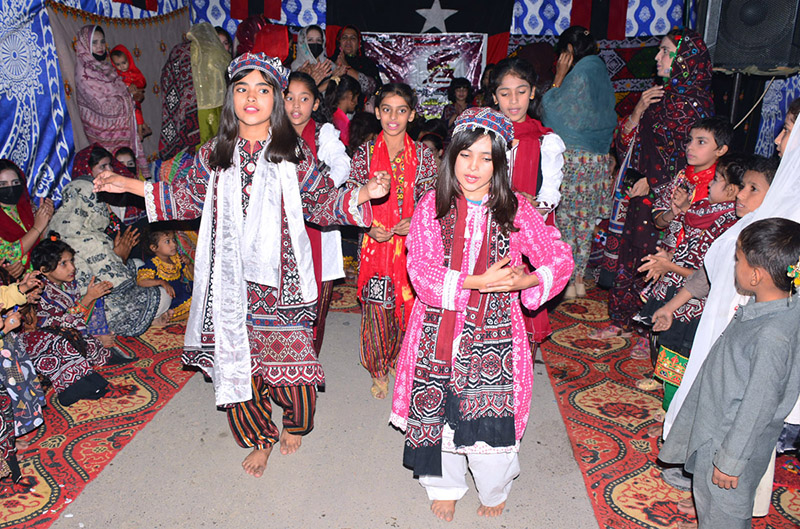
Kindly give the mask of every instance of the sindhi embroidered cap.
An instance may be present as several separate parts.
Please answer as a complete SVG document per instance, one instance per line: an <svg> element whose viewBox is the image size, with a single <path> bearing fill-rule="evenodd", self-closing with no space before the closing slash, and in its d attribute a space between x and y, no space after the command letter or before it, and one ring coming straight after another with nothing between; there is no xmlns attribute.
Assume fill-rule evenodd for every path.
<svg viewBox="0 0 800 529"><path fill-rule="evenodd" d="M281 61L277 58L269 56L263 53L253 53L247 52L234 59L228 67L228 73L229 79L242 70L259 70L273 76L280 84L282 90L286 90L288 86L288 80L289 70L282 65Z"/></svg>
<svg viewBox="0 0 800 529"><path fill-rule="evenodd" d="M506 116L499 112L487 107L472 107L461 113L454 123L454 134L467 130L477 130L492 131L501 137L505 142L508 147L511 143L514 136L513 124Z"/></svg>

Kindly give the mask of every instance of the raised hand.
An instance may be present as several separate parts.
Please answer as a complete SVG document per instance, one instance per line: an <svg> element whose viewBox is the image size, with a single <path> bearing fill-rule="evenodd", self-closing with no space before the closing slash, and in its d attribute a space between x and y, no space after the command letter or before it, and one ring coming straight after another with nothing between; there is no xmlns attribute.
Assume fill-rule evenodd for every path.
<svg viewBox="0 0 800 529"><path fill-rule="evenodd" d="M361 188L359 192L359 197L358 201L359 205L369 200L383 197L389 193L391 185L389 175L387 171L376 171L373 177L365 184Z"/></svg>
<svg viewBox="0 0 800 529"><path fill-rule="evenodd" d="M135 228L131 227L127 227L123 233L122 231L118 232L115 238L113 251L125 262L126 262L133 247L134 247L138 244L140 237L139 231Z"/></svg>
<svg viewBox="0 0 800 529"><path fill-rule="evenodd" d="M93 275L88 286L86 295L93 300L98 299L110 293L113 287L111 282L107 281L102 281L96 282L96 277Z"/></svg>

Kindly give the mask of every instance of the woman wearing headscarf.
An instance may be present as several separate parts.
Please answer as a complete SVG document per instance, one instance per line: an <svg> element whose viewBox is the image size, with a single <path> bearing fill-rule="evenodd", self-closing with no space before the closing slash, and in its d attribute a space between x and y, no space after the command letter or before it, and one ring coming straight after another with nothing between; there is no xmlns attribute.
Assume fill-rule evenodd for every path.
<svg viewBox="0 0 800 529"><path fill-rule="evenodd" d="M304 72L311 76L319 86L328 78L332 76L342 76L346 71L346 67L334 64L326 55L326 40L325 33L320 26L311 25L301 29L297 37L296 58L291 64L291 70Z"/></svg>
<svg viewBox="0 0 800 529"><path fill-rule="evenodd" d="M629 328L632 317L638 312L642 304L639 294L644 287L644 275L637 272L641 258L656 251L658 234L652 221L652 206L656 196L666 192L670 181L686 164L684 148L690 128L697 120L714 114L711 91L712 65L706 46L698 34L690 30L668 34L662 39L656 59L658 75L664 79L664 86L655 86L645 91L631 114L621 122L616 139L616 148L621 157L626 153L623 165L625 177L617 180L600 284L612 285L609 300L609 313L613 325L609 332L616 333L622 328Z"/></svg>
<svg viewBox="0 0 800 529"><path fill-rule="evenodd" d="M362 94L374 94L377 88L381 85L378 66L372 59L363 55L361 33L355 26L347 25L340 30L337 35L336 48L331 59L336 65L344 67L346 74L358 80L362 90Z"/></svg>
<svg viewBox="0 0 800 529"><path fill-rule="evenodd" d="M85 134L90 143L98 143L112 153L123 147L131 148L135 153L140 177L150 178L147 160L137 130L133 99L125 83L119 75L109 59L103 30L100 26L86 25L79 31L75 45L76 53L75 77L76 89L76 100Z"/></svg>
<svg viewBox="0 0 800 529"><path fill-rule="evenodd" d="M575 263L572 280L567 288L567 296L585 297L583 278L590 252L596 219L600 214L605 184L608 178L610 159L609 151L617 121L615 106L616 100L605 64L597 54L597 43L588 30L579 26L572 26L563 32L556 46L559 57L556 76L552 88L542 96L541 107L543 125L553 129L566 144L560 202L556 213L558 226L565 241L572 246Z"/></svg>
<svg viewBox="0 0 800 529"><path fill-rule="evenodd" d="M19 167L10 160L0 159L0 262L5 270L14 278L18 278L29 266L28 260L30 251L38 242L47 228L54 211L53 202L49 199L44 199L35 213L28 191L25 175Z"/></svg>
<svg viewBox="0 0 800 529"><path fill-rule="evenodd" d="M157 317L167 313L171 299L160 287L139 287L136 282L136 266L132 260L123 260L115 250L115 242L106 233L110 220L108 206L99 200L94 192L91 176L78 176L63 189L61 205L53 217L50 227L61 235L61 239L75 250L74 261L79 289L85 292L93 276L98 281L110 281L114 289L104 297L106 318L110 332L121 336L139 336L153 324L164 324L168 316L154 322Z"/></svg>

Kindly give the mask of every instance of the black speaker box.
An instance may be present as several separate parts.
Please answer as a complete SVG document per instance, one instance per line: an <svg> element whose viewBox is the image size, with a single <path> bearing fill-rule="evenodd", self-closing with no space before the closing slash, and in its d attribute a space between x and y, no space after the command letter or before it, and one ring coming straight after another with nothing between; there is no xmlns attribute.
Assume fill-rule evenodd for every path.
<svg viewBox="0 0 800 529"><path fill-rule="evenodd" d="M706 0L700 2L698 16L701 32L710 52L715 67L730 70L743 70L749 73L770 73L779 68L797 68L800 64L800 2L796 0Z"/></svg>

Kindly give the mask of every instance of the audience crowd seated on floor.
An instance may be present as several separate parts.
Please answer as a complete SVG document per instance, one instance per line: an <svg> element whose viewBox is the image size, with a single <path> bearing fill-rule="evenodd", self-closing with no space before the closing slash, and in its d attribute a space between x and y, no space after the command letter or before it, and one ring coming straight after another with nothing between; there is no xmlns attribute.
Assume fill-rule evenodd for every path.
<svg viewBox="0 0 800 529"><path fill-rule="evenodd" d="M611 325L588 336L596 340L627 339L634 359L652 364L651 374L636 383L641 391L663 391L664 424L649 428L648 435L667 439L662 478L673 487L695 491L696 499L679 503L681 512L698 512L700 528L719 518L736 527L767 511L756 484L772 489L771 470L762 464L771 451L796 451L800 442L800 380L791 369L745 372L740 376L780 390L767 415L784 413L788 401L799 401L780 432L775 418L755 445L730 452L730 461L692 460L709 456L685 426L687 411L724 370L700 367L745 346L722 340L722 329L751 313L776 322L765 307L779 298L795 312L800 256L780 235L800 219L785 206L797 195L797 136L790 142L800 100L791 103L772 160L733 151L733 127L713 111L710 56L700 35L688 29L663 36L653 69L663 81L644 91L630 114L618 121L614 91L594 36L582 26L569 27L535 65L518 55L485 66L478 87L462 76L452 79L442 115L425 120L411 85L383 81L380 66L363 52L361 31L348 24L336 34L335 51L328 57L325 30L316 24L300 29L293 52L261 14L241 22L234 39L223 29L197 23L165 59L159 84L164 95L157 164L150 164L141 140L153 132L140 113L146 80L125 43L107 43L101 26L85 25L76 36L76 99L89 145L77 152L58 201L31 194L24 172L9 160L0 160L0 309L4 312L0 366L0 476L21 477L16 451L42 422L43 386L51 385L61 405L102 398L115 388L96 369L133 360L116 342L118 336L137 336L175 321L187 321L185 361L214 377L216 404L224 406L237 444L252 450L241 465L250 476L263 476L274 444L285 454L295 452L313 428L318 385L325 384L320 357L334 282L345 277L342 236L355 238L358 297L361 303L360 361L373 380L369 393L378 400L393 395L391 422L406 432L404 462L421 475L436 517L452 521L467 466L479 476L480 515L500 516L519 467L515 457L526 423L535 350L551 333L546 301L584 298L592 287L607 288ZM754 254L758 229L774 234L773 253L789 261L787 282ZM600 220L610 221L602 258L589 259ZM491 391L502 392L502 419L480 405ZM186 236L167 221L199 219L199 230ZM503 357L502 383L488 373L492 351ZM438 407L417 397L438 391L452 401ZM753 507L719 514L735 496ZM734 438L750 432L733 409ZM283 409L282 430L272 412L275 403ZM430 434L422 425L433 421L441 428ZM766 217L784 217L785 222L757 223ZM758 465L734 465L755 455ZM9 376L12 363L22 376Z"/></svg>

